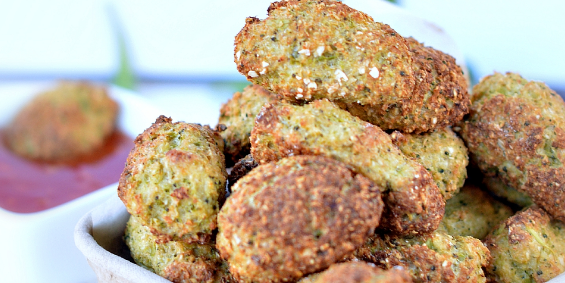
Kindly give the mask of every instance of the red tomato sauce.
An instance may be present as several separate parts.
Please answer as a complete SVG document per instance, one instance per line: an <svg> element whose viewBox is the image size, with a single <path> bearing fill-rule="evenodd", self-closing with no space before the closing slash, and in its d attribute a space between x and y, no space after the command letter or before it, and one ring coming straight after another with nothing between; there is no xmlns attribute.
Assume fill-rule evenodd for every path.
<svg viewBox="0 0 565 283"><path fill-rule="evenodd" d="M134 144L132 139L121 132L117 131L109 137L103 147L88 155L72 161L60 164L32 161L21 157L13 153L5 147L0 131L0 207L13 212L22 213L38 212L67 202L108 185L118 181L121 173L124 168L127 157Z"/></svg>

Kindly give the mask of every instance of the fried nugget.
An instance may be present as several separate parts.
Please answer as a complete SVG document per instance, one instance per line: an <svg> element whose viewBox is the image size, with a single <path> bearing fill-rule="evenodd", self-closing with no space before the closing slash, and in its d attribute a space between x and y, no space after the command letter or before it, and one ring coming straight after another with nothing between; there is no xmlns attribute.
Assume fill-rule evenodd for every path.
<svg viewBox="0 0 565 283"><path fill-rule="evenodd" d="M363 262L345 262L343 263L335 264L326 270L320 273L314 274L300 280L298 283L408 283L412 282L411 278L407 271L402 268L393 268L386 271L374 266L374 264Z"/></svg>
<svg viewBox="0 0 565 283"><path fill-rule="evenodd" d="M279 282L296 280L308 274L325 269L359 247L378 225L383 205L379 188L367 178L350 170L345 164L329 158L318 156L295 156L259 166L239 180L234 187L234 193L227 199L218 216L219 232L217 238L217 246L222 257L228 261L231 273L241 282Z"/></svg>
<svg viewBox="0 0 565 283"><path fill-rule="evenodd" d="M115 101L109 97L106 88L85 82L68 82L61 82L54 88L38 95L23 108L5 129L5 141L8 148L17 154L27 158L49 161L63 161L72 159L91 152L101 146L109 135L114 131L119 107Z"/></svg>
<svg viewBox="0 0 565 283"><path fill-rule="evenodd" d="M473 103L469 117L461 126L461 134L471 154L472 159L487 177L497 177L507 185L529 195L534 202L561 221L565 221L565 147L565 104L562 98L543 83L528 81L517 74L511 73L504 74L496 73L483 79L473 89Z"/></svg>
<svg viewBox="0 0 565 283"><path fill-rule="evenodd" d="M272 102L279 99L276 95L257 85L249 85L241 92L236 92L229 101L222 105L218 124L222 124L226 126L226 130L222 131L221 135L225 142L224 154L225 154L227 167L231 167L240 159L246 156L250 151L250 145L249 138L255 118L264 104L268 102Z"/></svg>
<svg viewBox="0 0 565 283"><path fill-rule="evenodd" d="M549 214L540 208L534 206L518 213L499 225L497 229L487 236L485 243L493 258L486 270L489 278L496 282L545 282L555 277L561 273L565 272L565 224L551 218Z"/></svg>
<svg viewBox="0 0 565 283"><path fill-rule="evenodd" d="M511 208L495 199L475 185L465 185L460 192L446 202L445 210L445 214L438 230L443 231L452 236L470 236L482 240L494 227L514 214Z"/></svg>
<svg viewBox="0 0 565 283"><path fill-rule="evenodd" d="M357 118L326 100L318 100L303 106L297 106L282 102L266 105L257 118L251 137L252 147L251 151L254 158L259 164L277 160L287 156L298 155L323 155L344 162L383 188L383 197L385 208L380 228L396 234L425 233L435 230L438 226L444 212L444 201L430 174L423 166L404 155L391 141L390 137L378 127Z"/></svg>
<svg viewBox="0 0 565 283"><path fill-rule="evenodd" d="M405 155L414 159L423 165L430 172L444 199L449 199L458 192L465 182L467 175L468 153L463 141L448 127L447 128L439 129L432 132L419 135L413 134L403 134L397 131L393 132L391 136L392 141Z"/></svg>
<svg viewBox="0 0 565 283"><path fill-rule="evenodd" d="M149 227L152 233L159 236L162 241L175 240L206 242L210 239L212 232L216 227L216 216L225 197L226 172L223 153L218 145L219 134L208 127L181 122L172 123L172 119L160 115L155 123L136 138L134 149L130 152L124 170L121 175L118 188L118 195L125 205L129 213L137 217L142 224Z"/></svg>
<svg viewBox="0 0 565 283"><path fill-rule="evenodd" d="M124 238L125 243L129 247L132 257L137 264L167 279L177 283L188 283L195 282L218 283L235 282L229 273L227 265L220 257L218 252L215 247L215 243L202 244L194 243L189 244L181 241L170 241L166 243L159 243L159 239L151 233L149 228L145 227L141 223L136 217L132 216L127 223Z"/></svg>
<svg viewBox="0 0 565 283"><path fill-rule="evenodd" d="M496 177L487 177L489 176L483 178L483 182L488 190L498 197L506 200L511 203L515 204L523 208L532 205L533 203L532 199L528 195L513 188L504 183L503 181Z"/></svg>
<svg viewBox="0 0 565 283"><path fill-rule="evenodd" d="M251 154L248 154L248 155L238 161L233 167L231 171L228 176L228 185L231 190L233 186L241 177L242 177L246 175L248 173L253 169L259 165L253 158Z"/></svg>
<svg viewBox="0 0 565 283"><path fill-rule="evenodd" d="M385 235L374 235L360 248L353 253L355 258L373 263L384 269L390 269L396 266L401 266L409 272L414 282L485 282L486 280L482 267L486 266L490 257L489 250L477 239L470 237L451 236L443 232L436 231L430 234L411 238L402 238Z"/></svg>

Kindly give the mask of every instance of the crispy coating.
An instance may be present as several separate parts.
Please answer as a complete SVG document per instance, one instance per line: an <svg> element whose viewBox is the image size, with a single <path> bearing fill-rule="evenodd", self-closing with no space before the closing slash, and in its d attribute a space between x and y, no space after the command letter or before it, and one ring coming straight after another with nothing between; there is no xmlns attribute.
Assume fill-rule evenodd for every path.
<svg viewBox="0 0 565 283"><path fill-rule="evenodd" d="M218 124L222 124L226 126L226 130L222 131L221 135L225 142L224 154L225 154L227 167L231 167L240 159L246 156L250 151L250 145L249 138L255 118L264 104L268 102L272 102L279 99L276 95L257 85L249 85L241 92L236 92L230 100L223 104L220 110L220 115Z"/></svg>
<svg viewBox="0 0 565 283"><path fill-rule="evenodd" d="M397 131L393 132L391 136L392 141L405 155L414 159L423 165L430 172L444 199L449 199L458 192L465 182L467 175L468 153L463 141L448 127L431 132L419 135L413 134L403 134Z"/></svg>
<svg viewBox="0 0 565 283"><path fill-rule="evenodd" d="M565 271L565 224L551 218L549 214L540 208L534 206L518 213L499 225L497 229L487 236L485 243L492 255L492 260L486 270L489 278L496 282L545 282Z"/></svg>
<svg viewBox="0 0 565 283"><path fill-rule="evenodd" d="M238 161L233 167L228 177L228 185L230 189L232 189L234 184L242 177L246 175L248 173L253 169L259 165L253 158L252 154L248 154L248 155Z"/></svg>
<svg viewBox="0 0 565 283"><path fill-rule="evenodd" d="M127 223L124 238L125 243L129 247L132 257L137 264L163 277L176 283L194 283L198 282L215 283L219 283L236 282L229 273L227 263L221 260L218 252L215 247L214 243L203 244L193 243L189 244L181 241L170 241L166 243L159 243L159 239L151 233L149 228L145 227L141 223L136 217L132 216Z"/></svg>
<svg viewBox="0 0 565 283"><path fill-rule="evenodd" d="M398 129L408 133L412 132L416 134L446 127L455 124L469 112L470 102L468 91L468 83L464 76L462 69L456 63L453 57L438 50L425 46L412 38L406 38L412 54L415 80L415 86L409 97L384 107L374 107L370 105L363 105L356 102L340 105L345 109L364 120L377 125L386 130L391 129Z"/></svg>
<svg viewBox="0 0 565 283"><path fill-rule="evenodd" d="M517 190L506 184L503 181L496 177L489 177L487 176L483 178L483 182L488 190L498 197L506 200L511 203L515 204L521 207L527 207L533 204L532 199L526 194Z"/></svg>
<svg viewBox="0 0 565 283"><path fill-rule="evenodd" d="M216 227L216 216L225 196L226 172L223 153L217 143L220 135L208 127L181 122L173 123L171 119L160 115L155 123L136 138L134 149L130 152L119 182L118 195L125 205L129 213L138 217L142 224L149 227L152 233L160 236L161 241L177 240L205 242L209 240L212 232Z"/></svg>
<svg viewBox="0 0 565 283"><path fill-rule="evenodd" d="M446 202L445 214L438 230L443 231L452 236L470 236L481 240L498 224L507 219L514 214L511 208L495 199L475 185L465 185L458 194Z"/></svg>
<svg viewBox="0 0 565 283"><path fill-rule="evenodd" d="M483 79L473 90L473 103L469 117L461 126L461 134L467 145L473 160L487 177L497 177L507 185L529 195L534 202L561 221L565 221L565 156L565 104L562 98L543 83L527 81L518 74L510 73L505 74L496 73Z"/></svg>
<svg viewBox="0 0 565 283"><path fill-rule="evenodd" d="M375 234L360 248L354 254L355 258L374 263L381 268L389 269L395 266L401 266L409 272L414 282L487 282L482 267L486 266L490 257L489 250L478 240L471 237L451 236L443 232L437 231L427 235L410 238L401 238Z"/></svg>
<svg viewBox="0 0 565 283"><path fill-rule="evenodd" d="M259 164L277 160L286 156L299 155L323 155L344 162L383 188L383 198L385 205L383 220L379 228L396 234L427 233L436 229L444 213L444 201L430 174L423 166L402 154L400 150L392 144L390 137L378 127L357 118L326 100L318 100L303 106L296 106L282 102L266 105L257 118L251 137L252 147L251 151L254 158Z"/></svg>
<svg viewBox="0 0 565 283"><path fill-rule="evenodd" d="M314 274L300 280L298 283L409 283L413 281L407 271L402 268L394 268L387 270L383 270L370 263L360 261L356 262L351 261L332 265L326 270L320 273Z"/></svg>
<svg viewBox="0 0 565 283"><path fill-rule="evenodd" d="M222 257L229 262L231 273L241 282L279 282L296 280L307 274L323 270L360 246L378 225L383 205L380 196L380 190L367 178L350 170L345 164L329 158L318 156L296 156L283 159L277 162L260 165L238 181L234 187L234 193L227 199L218 216L219 232L217 238L217 246Z"/></svg>
<svg viewBox="0 0 565 283"><path fill-rule="evenodd" d="M69 160L90 152L101 146L109 135L114 131L119 107L115 101L108 96L106 88L85 82L68 82L59 82L56 87L40 94L27 104L15 117L5 130L5 140L7 147L17 154L27 158L50 161L60 161Z"/></svg>

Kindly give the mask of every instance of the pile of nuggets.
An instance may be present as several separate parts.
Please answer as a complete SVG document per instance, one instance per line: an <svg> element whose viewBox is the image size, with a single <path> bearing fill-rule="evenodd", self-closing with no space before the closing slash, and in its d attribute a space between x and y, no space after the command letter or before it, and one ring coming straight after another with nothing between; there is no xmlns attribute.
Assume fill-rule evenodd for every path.
<svg viewBox="0 0 565 283"><path fill-rule="evenodd" d="M266 20L249 18L235 40L235 60L238 70L253 83L222 106L217 128L175 121L163 116L137 138L120 180L118 193L131 215L124 237L134 260L140 265L175 282L544 282L565 271L565 102L544 84L526 80L514 73L487 76L470 93L463 72L452 57L409 38L404 38L388 26L338 1L287 1L271 3Z"/></svg>

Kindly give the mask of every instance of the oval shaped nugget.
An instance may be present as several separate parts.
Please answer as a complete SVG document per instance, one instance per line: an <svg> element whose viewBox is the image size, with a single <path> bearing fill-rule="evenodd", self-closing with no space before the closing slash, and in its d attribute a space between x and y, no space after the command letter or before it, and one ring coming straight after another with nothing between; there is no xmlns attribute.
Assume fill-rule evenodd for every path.
<svg viewBox="0 0 565 283"><path fill-rule="evenodd" d="M153 234L160 236L162 241L177 240L205 242L209 240L212 232L216 227L216 217L225 196L225 187L227 175L224 162L224 157L216 141L220 135L208 127L181 122L173 123L170 118L160 116L155 123L136 138L134 149L130 152L119 182L118 195L125 205L129 213L137 217L143 225L148 226Z"/></svg>
<svg viewBox="0 0 565 283"><path fill-rule="evenodd" d="M221 279L230 279L227 264L220 257L214 243L203 244L193 243L189 244L181 241L170 241L166 243L160 243L158 238L150 232L150 229L142 225L140 221L135 216L131 216L127 223L125 231L124 240L130 251L131 256L137 264L167 279L177 283L202 282L210 283L217 282L225 282Z"/></svg>
<svg viewBox="0 0 565 283"><path fill-rule="evenodd" d="M565 224L553 219L542 209L534 206L518 213L501 224L486 238L485 243L493 258L486 270L489 277L494 282L546 282L565 271Z"/></svg>
<svg viewBox="0 0 565 283"><path fill-rule="evenodd" d="M114 131L119 107L115 101L109 97L106 88L85 82L74 82L66 81L60 83L54 88L40 94L27 104L15 117L5 130L5 138L7 147L16 153L27 158L51 161L71 159L94 150L102 145L107 137Z"/></svg>
<svg viewBox="0 0 565 283"><path fill-rule="evenodd" d="M449 127L438 129L432 132L418 135L414 134L403 134L397 131L391 133L391 138L394 144L408 157L413 158L425 167L432 176L444 199L449 199L458 192L465 182L467 177L468 153L464 143Z"/></svg>
<svg viewBox="0 0 565 283"><path fill-rule="evenodd" d="M388 270L383 270L369 263L363 262L345 262L332 265L326 270L320 273L309 276L299 281L299 283L411 283L412 280L408 272L401 268L392 268Z"/></svg>
<svg viewBox="0 0 565 283"><path fill-rule="evenodd" d="M244 88L243 92L236 92L229 101L223 104L220 110L220 115L218 123L226 126L226 129L220 133L225 142L225 147L224 152L226 159L227 167L231 167L250 152L250 146L249 137L254 124L255 118L265 103L272 102L279 100L277 96L260 86L255 85L251 85Z"/></svg>
<svg viewBox="0 0 565 283"><path fill-rule="evenodd" d="M470 237L451 236L443 232L438 231L429 234L410 238L403 238L385 235L375 235L368 239L366 243L353 254L355 258L373 263L384 269L389 269L399 265L407 270L415 283L424 282L486 282L486 278L482 268L487 266L490 259L489 251L480 240Z"/></svg>
<svg viewBox="0 0 565 283"><path fill-rule="evenodd" d="M219 232L217 238L217 246L222 257L228 261L231 273L241 282L273 282L292 281L311 273L323 270L360 246L378 225L383 205L379 188L363 175L354 173L342 163L332 159L318 156L297 156L283 159L277 162L260 165L239 180L234 186L234 193L227 199L218 216Z"/></svg>
<svg viewBox="0 0 565 283"><path fill-rule="evenodd" d="M473 103L469 117L461 126L461 136L465 141L474 161L486 176L497 177L507 185L529 195L535 203L561 221L565 221L565 139L565 104L562 98L543 83L527 81L518 74L509 73L505 75L496 73L483 79L473 90Z"/></svg>
<svg viewBox="0 0 565 283"><path fill-rule="evenodd" d="M357 118L326 100L318 100L303 106L297 106L282 102L266 105L258 116L251 137L252 147L251 151L254 158L259 164L275 161L287 156L298 155L321 155L333 158L347 164L370 179L382 188L385 207L380 228L398 234L425 233L435 230L438 226L444 213L444 201L429 172L420 164L404 155L392 142L389 136L378 127Z"/></svg>

